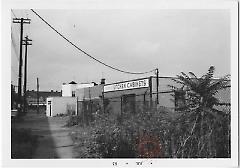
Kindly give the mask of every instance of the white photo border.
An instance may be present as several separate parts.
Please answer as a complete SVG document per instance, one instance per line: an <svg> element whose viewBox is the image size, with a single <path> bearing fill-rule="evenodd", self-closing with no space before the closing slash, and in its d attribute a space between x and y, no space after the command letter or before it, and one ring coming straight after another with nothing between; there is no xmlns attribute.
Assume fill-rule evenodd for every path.
<svg viewBox="0 0 240 168"><path fill-rule="evenodd" d="M1 112L2 118L1 122L2 144L2 160L3 166L14 167L95 167L116 167L112 162L117 162L117 167L167 167L171 166L176 167L182 166L187 167L206 167L218 166L222 167L237 166L238 164L238 110L238 80L238 23L238 1L169 1L171 2L154 0L142 1L133 0L129 1L125 0L120 1L106 0L45 0L2 0L2 35L2 60L1 64L2 72L1 71L2 106ZM10 36L11 32L11 9L36 9L150 9L229 9L231 17L231 158L221 159L138 159L140 158L134 159L11 159L11 137L10 100L11 102L10 93L11 73L10 67L11 63L11 50L10 46L11 42ZM135 162L142 162L142 166L137 166ZM127 161L129 165L125 165Z"/></svg>

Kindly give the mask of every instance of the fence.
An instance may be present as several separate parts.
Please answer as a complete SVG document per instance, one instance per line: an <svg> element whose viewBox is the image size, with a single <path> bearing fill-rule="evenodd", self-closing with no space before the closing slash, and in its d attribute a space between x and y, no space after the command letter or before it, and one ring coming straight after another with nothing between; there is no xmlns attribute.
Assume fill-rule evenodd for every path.
<svg viewBox="0 0 240 168"><path fill-rule="evenodd" d="M129 113L134 114L138 113L144 110L161 109L165 111L169 111L173 112L180 106L184 103L183 99L176 96L176 94L172 91L167 91L163 92L159 92L157 100L157 93L151 93L153 94L147 93L141 94L135 95L137 94L127 94L119 96L113 97L106 97L103 95L102 97L80 101L78 101L77 106L77 115L81 116L84 122L87 124L94 120L94 115L100 113L109 114L108 117L123 118L124 113ZM230 112L231 110L231 100L230 98L231 88L229 87L224 90L219 91L216 96L219 100L219 105L214 107L219 110Z"/></svg>
<svg viewBox="0 0 240 168"><path fill-rule="evenodd" d="M130 113L136 113L141 109L146 108L153 107L156 102L150 101L150 95L148 94L142 94L138 95L132 94L128 94L130 95L125 95L114 97L103 98L95 99L91 99L80 101L78 101L77 114L82 117L83 121L87 123L91 122L94 118L94 114L102 113L107 114L109 114L109 116L113 116L117 117L122 115L127 112Z"/></svg>

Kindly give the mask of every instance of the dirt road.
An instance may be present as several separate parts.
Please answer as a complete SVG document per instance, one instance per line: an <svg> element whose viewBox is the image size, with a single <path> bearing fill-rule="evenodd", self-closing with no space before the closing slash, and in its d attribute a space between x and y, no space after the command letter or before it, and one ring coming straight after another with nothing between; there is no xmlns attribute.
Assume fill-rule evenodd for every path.
<svg viewBox="0 0 240 168"><path fill-rule="evenodd" d="M73 147L73 142L69 134L71 131L70 129L64 126L68 117L47 117L43 114L29 113L23 119L23 121L19 122L18 122L13 125L12 126L16 128L29 128L32 130L32 134L37 135L38 137L38 144L32 158L37 159L59 158L75 158L76 155L74 154Z"/></svg>

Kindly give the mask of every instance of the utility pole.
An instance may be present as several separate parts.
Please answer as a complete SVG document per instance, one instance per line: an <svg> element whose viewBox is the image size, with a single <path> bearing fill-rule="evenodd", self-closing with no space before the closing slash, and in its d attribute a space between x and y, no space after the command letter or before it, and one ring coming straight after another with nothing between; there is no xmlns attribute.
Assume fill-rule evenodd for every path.
<svg viewBox="0 0 240 168"><path fill-rule="evenodd" d="M22 98L21 100L22 92L22 87L21 89L22 85L22 43L23 39L22 41L23 37L23 24L30 24L30 19L20 18L14 18L13 21L13 23L20 23L20 29L21 27L20 32L20 55L19 60L20 58L19 64L19 68L18 83L18 108L21 112L22 106Z"/></svg>
<svg viewBox="0 0 240 168"><path fill-rule="evenodd" d="M157 84L156 82L157 86L157 104L159 104L159 94L158 96L159 92L158 94L159 90L159 71L157 67L156 69L156 77L157 79L156 80Z"/></svg>
<svg viewBox="0 0 240 168"><path fill-rule="evenodd" d="M28 45L32 45L33 44L29 43L29 41L33 41L27 37L29 36L27 36L26 35L25 40L22 41L24 42L23 45L25 45L25 56L24 71L24 101L23 112L26 113L27 108L26 108L27 106L26 95L27 97L26 93L27 83L27 47Z"/></svg>
<svg viewBox="0 0 240 168"><path fill-rule="evenodd" d="M39 114L39 79L37 77L37 114Z"/></svg>

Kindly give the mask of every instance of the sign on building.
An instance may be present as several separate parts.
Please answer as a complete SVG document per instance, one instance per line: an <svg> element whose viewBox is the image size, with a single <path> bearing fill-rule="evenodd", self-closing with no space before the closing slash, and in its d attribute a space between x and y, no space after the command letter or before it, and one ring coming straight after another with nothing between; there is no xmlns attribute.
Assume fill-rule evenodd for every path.
<svg viewBox="0 0 240 168"><path fill-rule="evenodd" d="M139 79L141 80L136 80L132 81L122 82L114 84L105 85L104 88L104 92L117 91L125 90L130 89L142 88L149 87L149 79Z"/></svg>

